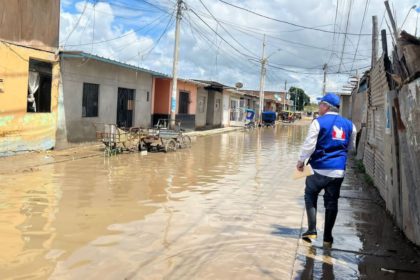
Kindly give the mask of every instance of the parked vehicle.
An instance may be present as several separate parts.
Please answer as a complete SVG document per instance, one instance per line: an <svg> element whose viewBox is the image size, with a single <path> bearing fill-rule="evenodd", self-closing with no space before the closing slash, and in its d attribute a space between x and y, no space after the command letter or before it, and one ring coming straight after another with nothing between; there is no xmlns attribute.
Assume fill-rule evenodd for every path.
<svg viewBox="0 0 420 280"><path fill-rule="evenodd" d="M276 117L276 113L274 112L269 111L265 112L262 112L262 126L268 127L269 126L274 127L275 125Z"/></svg>
<svg viewBox="0 0 420 280"><path fill-rule="evenodd" d="M184 130L179 126L174 130L168 129L169 120L159 120L158 124L152 129L131 128L127 130L120 128L115 124L103 124L97 125L97 129L96 134L97 140L102 142L105 146L104 151L104 156L111 156L126 151L130 152L139 151L159 151L170 152L175 151L178 149L191 147L191 138L187 135L184 134Z"/></svg>
<svg viewBox="0 0 420 280"><path fill-rule="evenodd" d="M245 112L246 113L245 118L245 123L244 125L245 129L250 129L255 128L256 124L255 123L255 111L251 109L246 109Z"/></svg>
<svg viewBox="0 0 420 280"><path fill-rule="evenodd" d="M281 114L282 123L283 122L288 122L290 123L294 121L295 119L294 113L290 111L283 111Z"/></svg>
<svg viewBox="0 0 420 280"><path fill-rule="evenodd" d="M104 155L108 156L115 155L124 151L132 152L138 150L139 144L141 141L141 139L145 134L143 130L139 128L131 128L127 130L120 128L115 124L96 124L96 136L97 140L102 142L105 146Z"/></svg>
<svg viewBox="0 0 420 280"><path fill-rule="evenodd" d="M178 149L187 148L191 147L191 138L187 135L184 134L184 129L180 128L180 122L175 130L169 129L169 120L165 119L160 119L154 129L149 130L148 135L141 138L139 145L139 150L156 151L172 152Z"/></svg>

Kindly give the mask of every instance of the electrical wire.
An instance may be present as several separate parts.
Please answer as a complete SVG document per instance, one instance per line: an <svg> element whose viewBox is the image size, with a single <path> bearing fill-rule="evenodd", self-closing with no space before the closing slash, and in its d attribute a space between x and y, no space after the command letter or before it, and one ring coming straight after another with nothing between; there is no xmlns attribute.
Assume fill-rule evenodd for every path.
<svg viewBox="0 0 420 280"><path fill-rule="evenodd" d="M199 16L193 9L189 8L189 12L190 11L202 22L211 30L221 39L228 45L237 52L241 54L246 57L253 57L251 56L246 54L239 50L234 46L230 43L213 29L210 25Z"/></svg>
<svg viewBox="0 0 420 280"><path fill-rule="evenodd" d="M65 47L68 40L72 34L76 29L80 23L81 19L83 16L86 10L88 2L90 1L86 0L85 3L84 7L77 21L70 32L69 33L65 40L64 39L63 48Z"/></svg>
<svg viewBox="0 0 420 280"><path fill-rule="evenodd" d="M99 44L107 43L113 41L123 38L132 34L135 34L140 31L150 26L155 23L159 22L166 17L168 16L164 14L161 15L148 24L137 29L130 31L119 36L104 40L95 42L93 43L73 44L66 45L69 47L77 47L89 45L94 44L94 45Z"/></svg>
<svg viewBox="0 0 420 280"><path fill-rule="evenodd" d="M255 35L265 35L270 38L278 40L284 42L302 47L304 47L321 50L331 52L331 49L326 47L321 47L307 44L289 40L269 34L270 33L262 33L255 31L251 31L247 30L247 28L240 27L236 25L230 24L220 20L219 21L231 26L232 26L232 28L244 34L249 35L255 37ZM344 52L344 54L354 55L353 54L353 52ZM371 56L363 56L367 58ZM364 55L360 55L361 57Z"/></svg>
<svg viewBox="0 0 420 280"><path fill-rule="evenodd" d="M220 26L232 39L235 42L245 50L251 54L251 55L256 56L256 55L250 52L249 48L246 47L242 44L236 39L235 38L221 23L211 12L203 2L202 0L199 0L202 5L211 16Z"/></svg>
<svg viewBox="0 0 420 280"><path fill-rule="evenodd" d="M336 34L337 36L336 32L335 34L337 25L336 27L338 13L339 9L339 0L336 0L336 8L334 20L334 31L331 47L331 53L329 58L327 64L329 64L332 58L332 54L335 44Z"/></svg>
<svg viewBox="0 0 420 280"><path fill-rule="evenodd" d="M151 3L145 0L133 0L133 1L146 3L147 4L153 7L154 7L159 10L165 13L170 14L170 12L169 12L162 7L159 6Z"/></svg>
<svg viewBox="0 0 420 280"><path fill-rule="evenodd" d="M364 23L368 8L369 8L369 4L370 0L366 0L366 2L361 25L359 34L360 32L360 35L363 29ZM354 62L356 58L360 42L361 36L359 36L358 39L356 49L354 56L353 61L350 72L351 71L353 70Z"/></svg>
<svg viewBox="0 0 420 280"><path fill-rule="evenodd" d="M93 17L92 34L91 50L91 54L93 51L93 46L95 35L95 18L96 12L95 14L96 9L96 5L98 2L98 0L95 0L95 3L93 5L94 9L93 10Z"/></svg>
<svg viewBox="0 0 420 280"><path fill-rule="evenodd" d="M239 65L245 69L259 69L255 66L259 66L259 64L252 63L252 61L248 60L244 60L241 58L236 57L233 52L228 52L224 49L220 49L220 53L223 57L229 61ZM220 48L220 44L224 41L221 40L219 44L217 44L211 39L205 35L204 31L199 30L200 26L200 25L194 22L191 17L187 13L187 21L190 26L191 33L192 32L194 32L199 36L206 41L216 49ZM245 62L251 63L250 64L250 65L246 63ZM195 36L194 33L193 36Z"/></svg>
<svg viewBox="0 0 420 280"><path fill-rule="evenodd" d="M143 54L139 54L137 55L142 57L142 59L143 59L149 55L158 45L163 37L173 25L175 21L172 19L174 19L175 9L168 21L163 31L158 38L153 46ZM134 58L135 56L131 57L126 60L130 60Z"/></svg>
<svg viewBox="0 0 420 280"><path fill-rule="evenodd" d="M305 26L274 18L261 14L258 13L248 9L233 4L225 1L223 0L218 0L221 2L225 4L247 12L267 19L286 24L293 26L298 27L309 30L319 31L320 32L329 33L334 34L332 33L343 34L349 36L359 36L359 34L346 32L336 32L328 30L326 30L314 27ZM360 34L360 36L371 36L371 34Z"/></svg>
<svg viewBox="0 0 420 280"><path fill-rule="evenodd" d="M345 49L347 38L347 34L346 34L348 30L350 22L350 17L352 8L353 0L350 0L349 3L349 8L348 8L346 24L344 37L342 49L341 54L339 70L338 72L340 72L341 68L341 64L343 60L343 57Z"/></svg>

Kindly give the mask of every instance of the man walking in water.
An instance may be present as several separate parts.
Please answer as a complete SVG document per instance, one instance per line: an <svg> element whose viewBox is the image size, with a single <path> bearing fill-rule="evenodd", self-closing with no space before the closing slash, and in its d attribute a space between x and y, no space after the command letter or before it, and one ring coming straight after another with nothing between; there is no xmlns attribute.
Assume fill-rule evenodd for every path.
<svg viewBox="0 0 420 280"><path fill-rule="evenodd" d="M308 222L308 230L302 234L302 238L309 241L317 237L316 220L317 201L319 193L324 189L325 220L323 241L325 245L331 245L333 242L332 230L335 223L338 210L338 201L341 185L344 179L348 150L355 147L356 133L356 129L352 122L342 117L338 114L340 103L339 97L335 94L329 93L322 98L319 104L319 112L320 116L311 123L307 137L302 147L299 159L296 167L299 171L303 171L305 160L309 159L309 163L312 167L315 174L306 178L305 197L305 204Z"/></svg>

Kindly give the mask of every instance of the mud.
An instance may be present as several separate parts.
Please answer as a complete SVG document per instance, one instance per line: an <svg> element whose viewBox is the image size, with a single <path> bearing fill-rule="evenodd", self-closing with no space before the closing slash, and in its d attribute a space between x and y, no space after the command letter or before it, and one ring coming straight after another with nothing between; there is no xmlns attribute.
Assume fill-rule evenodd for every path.
<svg viewBox="0 0 420 280"><path fill-rule="evenodd" d="M330 257L318 243L305 247L299 240L303 221L303 181L291 180L298 152L307 130L305 125L287 125L244 132L240 131L198 138L191 149L178 151L174 153L125 154L105 159L98 150L86 150L86 158L81 158L73 153L26 158L30 165L24 163L25 157L16 158L13 165L9 159L4 161L7 172L1 173L0 190L0 279L287 279L294 278L313 279L305 276L312 260L315 275L322 275L323 270L318 268L320 263L334 267L328 275L341 279L352 279L347 275L359 276L366 258L353 253L374 252L370 256L383 256L373 251L363 242L365 223L374 218L364 210L357 214L357 224L353 212L343 211L341 222L348 226L341 231L342 236L348 235L350 239L338 237L336 250L350 249L351 253L333 250ZM336 263L351 266L350 273L340 268ZM353 257L336 261L344 253ZM390 272L378 272L377 276Z"/></svg>

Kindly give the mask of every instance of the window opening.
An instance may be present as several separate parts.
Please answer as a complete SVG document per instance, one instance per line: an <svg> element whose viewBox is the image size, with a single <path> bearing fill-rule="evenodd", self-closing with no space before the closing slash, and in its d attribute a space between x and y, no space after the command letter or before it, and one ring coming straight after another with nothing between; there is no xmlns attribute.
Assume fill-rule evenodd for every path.
<svg viewBox="0 0 420 280"><path fill-rule="evenodd" d="M97 117L98 115L98 110L99 88L99 84L85 83L83 85L83 91L82 112L82 117Z"/></svg>
<svg viewBox="0 0 420 280"><path fill-rule="evenodd" d="M27 105L27 112L40 113L51 112L51 96L52 74L52 64L50 63L37 60L31 58L29 61L28 90Z"/></svg>

